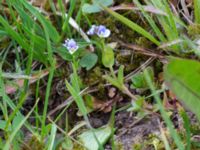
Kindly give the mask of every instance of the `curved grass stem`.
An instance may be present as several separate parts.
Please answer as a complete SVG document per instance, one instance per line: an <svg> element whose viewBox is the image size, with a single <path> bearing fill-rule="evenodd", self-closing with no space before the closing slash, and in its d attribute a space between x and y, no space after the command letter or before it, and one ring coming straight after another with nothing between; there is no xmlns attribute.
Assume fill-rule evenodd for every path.
<svg viewBox="0 0 200 150"><path fill-rule="evenodd" d="M137 97L131 93L129 89L124 85L122 87L122 92L130 97L131 99L135 101L136 99L137 101Z"/></svg>

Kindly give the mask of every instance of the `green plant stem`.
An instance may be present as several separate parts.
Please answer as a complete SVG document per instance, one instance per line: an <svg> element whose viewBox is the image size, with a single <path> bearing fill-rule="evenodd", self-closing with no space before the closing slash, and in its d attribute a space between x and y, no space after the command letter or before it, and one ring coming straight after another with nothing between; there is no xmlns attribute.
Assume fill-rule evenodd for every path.
<svg viewBox="0 0 200 150"><path fill-rule="evenodd" d="M130 92L128 88L124 85L122 87L122 92L129 96L131 99L135 101L136 99L137 101L137 97Z"/></svg>
<svg viewBox="0 0 200 150"><path fill-rule="evenodd" d="M112 77L113 75L113 78L117 80L117 78L115 74L114 70L112 66L110 66L110 69L109 67Z"/></svg>
<svg viewBox="0 0 200 150"><path fill-rule="evenodd" d="M118 87L121 91L127 95L133 100L137 100L137 97L131 93L127 87L123 84L122 83L121 87ZM118 79L116 75L115 74L113 67L111 65L110 70L111 74L114 79L118 82Z"/></svg>

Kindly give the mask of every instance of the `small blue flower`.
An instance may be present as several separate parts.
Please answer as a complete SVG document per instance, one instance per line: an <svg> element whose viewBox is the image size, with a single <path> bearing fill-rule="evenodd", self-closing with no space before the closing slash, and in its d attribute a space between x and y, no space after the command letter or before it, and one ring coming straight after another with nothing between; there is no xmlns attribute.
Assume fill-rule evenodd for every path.
<svg viewBox="0 0 200 150"><path fill-rule="evenodd" d="M73 54L75 51L76 53L76 51L79 47L75 41L74 39L68 39L64 41L66 42L62 45L67 48L70 54Z"/></svg>
<svg viewBox="0 0 200 150"><path fill-rule="evenodd" d="M96 25L92 25L92 26L88 32L86 33L89 35L95 35L95 34L102 38L106 38L110 36L111 33L109 29L108 30L105 26L101 25L97 26Z"/></svg>
<svg viewBox="0 0 200 150"><path fill-rule="evenodd" d="M110 36L111 33L110 30L105 27L106 26L101 25L99 26L98 27L97 35L102 38L106 38Z"/></svg>

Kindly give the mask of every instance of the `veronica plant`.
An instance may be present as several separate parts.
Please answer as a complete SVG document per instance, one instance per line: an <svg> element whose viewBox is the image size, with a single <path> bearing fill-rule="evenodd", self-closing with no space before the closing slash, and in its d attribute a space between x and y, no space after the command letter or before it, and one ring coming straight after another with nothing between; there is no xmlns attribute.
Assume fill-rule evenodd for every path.
<svg viewBox="0 0 200 150"><path fill-rule="evenodd" d="M95 133L95 131L90 124L87 114L88 112L86 107L84 103L84 101L81 95L80 94L81 90L80 85L80 79L77 73L78 66L79 60L78 62L75 56L75 53L79 48L78 44L76 43L74 39L67 39L63 45L69 52L72 56L72 66L73 72L70 77L70 84L66 79L65 83L68 90L75 101L78 107L86 122L89 129L91 130L94 137L97 143L101 150L103 149L103 147L101 143L99 141L97 137L94 133Z"/></svg>
<svg viewBox="0 0 200 150"><path fill-rule="evenodd" d="M64 41L66 42L62 45L67 48L67 49L71 55L75 53L78 49L79 47L75 41L74 39L68 39Z"/></svg>
<svg viewBox="0 0 200 150"><path fill-rule="evenodd" d="M73 72L70 77L70 84L66 79L66 86L70 93L74 99L79 109L85 118L86 119L87 119L86 114L87 116L87 110L85 106L84 102L81 96L79 95L80 91L80 78L79 78L77 73L78 65L78 61L76 60L75 53L79 48L78 44L76 43L74 39L67 39L63 45L68 51L71 54L72 58L72 66Z"/></svg>
<svg viewBox="0 0 200 150"><path fill-rule="evenodd" d="M92 25L92 27L88 30L87 34L90 35L96 35L100 38L98 40L98 44L99 44L102 51L101 50L102 54L102 62L104 66L111 69L114 64L114 54L113 49L109 47L109 46L105 44L105 38L108 38L110 36L111 32L111 31L104 26L102 25L96 26L98 25Z"/></svg>
<svg viewBox="0 0 200 150"><path fill-rule="evenodd" d="M114 62L114 52L112 48L107 44L105 42L105 38L108 38L112 32L103 25L98 25L100 26L94 25L93 24L89 30L88 30L87 34L90 35L96 35L99 37L99 41L98 39L102 52L102 63L105 67L110 69L111 75L108 75L104 76L105 79L113 85L117 87L119 89L124 93L131 97L134 100L138 99L128 90L128 89L124 84L124 78L123 71L124 67L122 66L121 65L118 71L118 75L116 76L113 68Z"/></svg>
<svg viewBox="0 0 200 150"><path fill-rule="evenodd" d="M92 26L87 33L89 35L95 35L95 34L99 36L101 38L106 38L110 36L111 32L111 31L104 26L103 25L95 26L97 25L92 25Z"/></svg>

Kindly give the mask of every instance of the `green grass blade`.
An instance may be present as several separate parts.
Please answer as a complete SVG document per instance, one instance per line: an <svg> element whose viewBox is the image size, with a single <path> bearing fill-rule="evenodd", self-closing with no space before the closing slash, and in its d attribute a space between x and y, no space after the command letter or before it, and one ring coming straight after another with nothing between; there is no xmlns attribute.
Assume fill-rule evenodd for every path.
<svg viewBox="0 0 200 150"><path fill-rule="evenodd" d="M166 39L163 34L160 30L156 24L154 20L149 14L144 11L144 9L138 0L134 0L134 2L138 7L138 9L139 7L141 11L144 16L147 20L154 31L160 40L161 42L165 42L166 40Z"/></svg>
<svg viewBox="0 0 200 150"><path fill-rule="evenodd" d="M152 5L158 9L162 10L168 15L166 16L162 16L158 15L156 16L164 31L167 38L169 42L172 41L177 40L179 37L179 33L176 25L177 23L181 23L181 25L182 25L181 21L177 21L179 20L178 17L173 14L173 12L170 7L166 0L154 0L148 1L146 0L146 2L148 5ZM171 46L171 48L174 52L179 53L181 49L180 45L176 45L178 44Z"/></svg>
<svg viewBox="0 0 200 150"><path fill-rule="evenodd" d="M33 107L26 116L27 117L21 117L23 118L17 126L16 125L14 131L12 131L12 133L9 137L9 138L6 142L5 146L4 146L3 150L9 150L10 148L11 143L17 133L20 129L25 123L26 121L29 117L33 111L37 104L39 100L40 99L38 99Z"/></svg>
<svg viewBox="0 0 200 150"><path fill-rule="evenodd" d="M71 86L67 80L65 81L66 85L67 89L68 89L75 101L79 109L83 116L86 116L87 114L87 110L83 101L83 100L79 94L80 93L76 93L78 92Z"/></svg>
<svg viewBox="0 0 200 150"><path fill-rule="evenodd" d="M99 146L99 149L102 150L103 150L103 146L102 145L99 141L95 133L95 128L94 130L90 124L89 120L87 116L87 109L84 103L83 99L79 93L77 93L77 89L74 89L74 86L73 88L67 80L65 82L67 88L74 99L81 113L84 117L84 118L87 123L87 125L92 132L95 139Z"/></svg>
<svg viewBox="0 0 200 150"><path fill-rule="evenodd" d="M66 32L68 34L66 35L70 38L72 38L72 35L69 24L69 20L71 17L75 8L76 4L76 0L70 0L70 9L69 7L67 18L65 14L64 16L64 22L62 28L62 36L63 38Z"/></svg>
<svg viewBox="0 0 200 150"><path fill-rule="evenodd" d="M186 133L186 144L187 142L186 146L186 150L191 150L191 135L190 124L190 120L186 112L182 107L181 110L179 112L183 120L183 125L185 129Z"/></svg>
<svg viewBox="0 0 200 150"><path fill-rule="evenodd" d="M174 128L173 124L170 119L162 104L160 97L158 93L156 93L156 89L155 88L151 79L150 76L146 70L144 70L145 78L150 88L152 93L154 94L155 93L154 97L157 103L162 117L166 124L169 129L171 135L174 140L174 141L176 145L179 150L183 150L185 149L180 137Z"/></svg>
<svg viewBox="0 0 200 150"><path fill-rule="evenodd" d="M38 49L33 51L34 55L34 58L45 64L46 64L46 62L45 58L46 58L44 54L44 48L45 48L43 43L44 41L44 40L37 36L33 35L31 31L30 30L26 30L26 27L21 27L25 29L24 31L27 32L27 35L32 36L28 39L23 35L21 35L12 28L14 27L11 27L5 19L1 16L0 17L0 24L2 24L4 28L3 30L4 34L6 31L6 34L14 40L28 53L29 53L29 48L30 48L29 44L28 44L31 38L35 41L36 48L40 48ZM32 37L33 36L35 37Z"/></svg>
<svg viewBox="0 0 200 150"><path fill-rule="evenodd" d="M30 30L34 27L33 26L35 26L34 29L35 27L35 31L40 33L43 32L42 28L38 25L34 19L35 18L31 18L31 16L24 10L22 6L16 5L18 4L13 3L13 6L18 13L21 19L24 26Z"/></svg>
<svg viewBox="0 0 200 150"><path fill-rule="evenodd" d="M26 1L24 0L11 0L18 3L19 3L19 2L23 4L23 6L33 14L43 25L44 23L49 34L50 39L54 41L56 43L58 43L60 39L60 37L57 31L53 25L52 25L50 21L45 18L45 17L41 15L37 9L36 9Z"/></svg>
<svg viewBox="0 0 200 150"><path fill-rule="evenodd" d="M53 57L50 41L48 31L45 25L46 24L43 24L44 30L45 28L45 33L47 42L48 58L50 65L51 65L50 70L47 86L46 91L45 98L44 107L42 119L42 135L44 138L45 134L44 136L45 130L45 125L47 113L48 106L50 93L51 90L51 86L53 79L55 68L55 61Z"/></svg>
<svg viewBox="0 0 200 150"><path fill-rule="evenodd" d="M4 30L10 37L18 42L24 49L28 49L29 47L29 45L22 39L24 38L20 36L20 34L13 30L13 29L8 23L1 15L0 18L0 24L2 24L4 28Z"/></svg>
<svg viewBox="0 0 200 150"><path fill-rule="evenodd" d="M14 103L10 98L7 94L6 95L4 81L2 77L2 71L0 67L0 96L2 96L3 102L7 104L13 111L13 112L17 109L17 105L16 107ZM33 133L34 133L34 131L31 126L31 125L26 122L25 121L25 125L30 132ZM22 112L17 111L19 112L16 112L19 116L24 118L24 116L20 113Z"/></svg>
<svg viewBox="0 0 200 150"><path fill-rule="evenodd" d="M169 22L173 31L175 38L177 39L179 36L176 25L176 23L173 16L175 15L173 14L171 9L170 9L169 5L166 0L163 0L163 3L165 7L166 11L169 16L168 20L169 18Z"/></svg>
<svg viewBox="0 0 200 150"><path fill-rule="evenodd" d="M200 0L194 0L194 9L195 23L196 23L200 24Z"/></svg>
<svg viewBox="0 0 200 150"><path fill-rule="evenodd" d="M160 44L161 43L148 32L145 30L140 26L133 22L127 18L123 16L108 8L104 7L103 7L108 13L115 17L115 18L123 23L133 30L139 33L151 41L155 44L159 46Z"/></svg>
<svg viewBox="0 0 200 150"><path fill-rule="evenodd" d="M53 150L53 148L55 140L57 128L55 124L52 124L51 129L51 134L49 138L50 138L48 145L48 146L47 150Z"/></svg>
<svg viewBox="0 0 200 150"><path fill-rule="evenodd" d="M178 38L178 33L175 20L174 19L174 15L171 10L169 6L165 0L151 0L151 2L155 7L164 11L168 16L157 16L158 19L160 23L164 29L165 33L167 36L169 41L172 41Z"/></svg>

